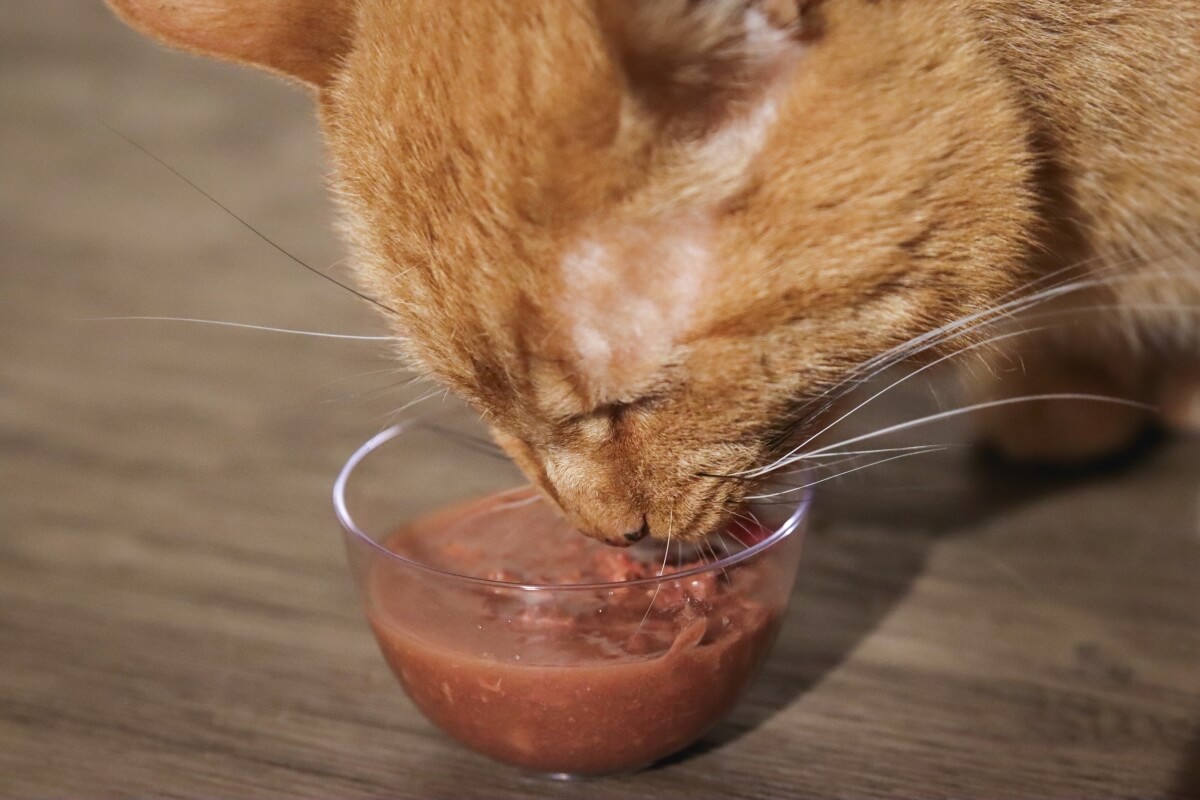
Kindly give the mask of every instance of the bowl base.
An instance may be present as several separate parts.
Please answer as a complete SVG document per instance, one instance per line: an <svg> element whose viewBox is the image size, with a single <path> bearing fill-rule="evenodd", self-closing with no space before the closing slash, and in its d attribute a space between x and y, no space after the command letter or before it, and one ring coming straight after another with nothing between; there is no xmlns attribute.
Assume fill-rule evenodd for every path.
<svg viewBox="0 0 1200 800"><path fill-rule="evenodd" d="M532 779L565 783L570 782L575 783L593 781L616 777L631 775L641 772L649 768L654 762L636 767L620 769L612 772L594 773L546 772L540 772L527 769L519 768L519 772L524 776Z"/></svg>

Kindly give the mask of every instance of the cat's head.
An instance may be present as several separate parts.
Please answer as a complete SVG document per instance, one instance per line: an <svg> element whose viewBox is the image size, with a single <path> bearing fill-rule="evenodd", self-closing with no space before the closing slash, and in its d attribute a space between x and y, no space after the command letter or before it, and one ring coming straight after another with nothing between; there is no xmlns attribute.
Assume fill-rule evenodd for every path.
<svg viewBox="0 0 1200 800"><path fill-rule="evenodd" d="M988 303L1013 284L1032 217L1027 131L1011 93L971 34L964 4L865 0L529 0L488 4L467 0L109 0L132 25L178 46L272 69L315 87L362 287L388 308L408 358L462 395L484 415L500 443L584 532L617 543L645 534L695 536L717 527L746 491L736 475L768 460L797 409L874 355Z"/></svg>

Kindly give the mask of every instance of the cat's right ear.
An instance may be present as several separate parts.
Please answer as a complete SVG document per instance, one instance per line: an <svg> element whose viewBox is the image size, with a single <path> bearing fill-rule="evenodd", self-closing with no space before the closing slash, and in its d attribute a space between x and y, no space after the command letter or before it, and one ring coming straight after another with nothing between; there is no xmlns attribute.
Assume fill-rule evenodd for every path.
<svg viewBox="0 0 1200 800"><path fill-rule="evenodd" d="M122 20L143 34L174 47L224 60L251 65L297 80L319 89L330 81L339 60L349 48L352 33L355 0L107 0L108 4Z"/></svg>
<svg viewBox="0 0 1200 800"><path fill-rule="evenodd" d="M801 41L813 35L815 0L596 0L596 14L633 88L651 96L650 107L689 112L708 108L703 114L719 108L724 102L753 93L766 82L801 49Z"/></svg>

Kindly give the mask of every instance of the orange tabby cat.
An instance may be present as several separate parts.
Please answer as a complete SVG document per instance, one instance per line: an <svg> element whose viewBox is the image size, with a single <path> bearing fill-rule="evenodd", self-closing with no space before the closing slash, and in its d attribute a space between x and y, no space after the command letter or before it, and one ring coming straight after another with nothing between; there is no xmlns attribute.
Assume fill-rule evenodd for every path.
<svg viewBox="0 0 1200 800"><path fill-rule="evenodd" d="M1030 369L996 384L998 396L1083 391L1161 403L1171 424L1200 425L1200 336L1188 309L1200 302L1194 235L1200 227L1200 1L1176 0L512 0L108 0L133 27L184 49L258 65L314 88L361 286L388 308L407 357L479 408L503 447L584 532L618 544L647 534L697 536L717 526L745 494L746 481L724 478L771 462L794 425L809 418L831 391L916 337L944 328L928 354L946 353L998 331L1012 311L1043 319L1105 307L1116 321L1111 335L1069 323L1010 340ZM1131 407L1067 402L993 406L984 433L1014 458L1085 459L1127 443L1148 420Z"/></svg>

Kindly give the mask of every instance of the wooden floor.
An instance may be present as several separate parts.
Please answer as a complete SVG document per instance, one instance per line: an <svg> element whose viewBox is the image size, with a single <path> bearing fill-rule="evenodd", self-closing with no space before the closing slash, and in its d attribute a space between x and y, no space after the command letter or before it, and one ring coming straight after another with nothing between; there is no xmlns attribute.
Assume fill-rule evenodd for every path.
<svg viewBox="0 0 1200 800"><path fill-rule="evenodd" d="M170 323L83 321L119 315L172 315L359 333L379 332L363 304L295 266L99 123L103 120L145 144L301 257L323 268L338 261L312 116L304 95L260 76L161 51L123 31L93 2L42 0L0 4L0 796L25 798L142 796L683 797L1200 797L1200 444L1169 442L1116 470L1071 479L1007 475L978 466L965 447L825 486L783 640L747 702L699 747L648 773L581 784L555 785L494 765L451 744L415 714L388 672L359 613L327 497L338 465L403 398L380 346ZM887 409L894 418L921 411L921 392Z"/></svg>

